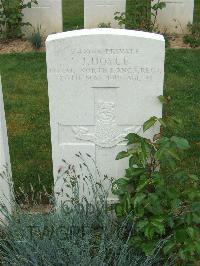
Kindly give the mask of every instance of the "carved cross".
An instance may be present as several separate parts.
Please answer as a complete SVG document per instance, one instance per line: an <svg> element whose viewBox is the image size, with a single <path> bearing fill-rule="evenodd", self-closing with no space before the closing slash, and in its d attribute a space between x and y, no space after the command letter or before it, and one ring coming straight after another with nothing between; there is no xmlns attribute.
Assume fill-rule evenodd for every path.
<svg viewBox="0 0 200 266"><path fill-rule="evenodd" d="M126 135L131 132L137 133L141 130L141 126L133 126L131 127L127 125L119 126L117 125L116 114L116 107L114 102L104 101L106 102L100 101L95 102L95 109L96 123L94 126L94 133L90 132L90 129L84 126L72 126L72 130L74 133L77 140L82 140L91 142L100 147L105 148L110 148L114 147L120 143L123 142Z"/></svg>
<svg viewBox="0 0 200 266"><path fill-rule="evenodd" d="M68 146L69 150L78 148L87 150L92 149L94 153L93 155L96 162L97 166L101 165L105 173L109 175L109 169L106 169L106 164L110 163L115 161L116 154L122 149L121 145L125 145L125 137L129 132L138 133L142 129L142 125L127 125L118 123L117 110L117 103L118 97L117 92L119 88L117 87L91 87L94 91L94 125L60 125L60 134L59 141L61 146ZM110 167L108 164L108 168Z"/></svg>

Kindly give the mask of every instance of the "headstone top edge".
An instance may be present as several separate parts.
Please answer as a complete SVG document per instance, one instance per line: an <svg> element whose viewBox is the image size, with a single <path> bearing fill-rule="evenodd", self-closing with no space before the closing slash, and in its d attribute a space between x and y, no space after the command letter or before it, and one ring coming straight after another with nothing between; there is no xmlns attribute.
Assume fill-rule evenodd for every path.
<svg viewBox="0 0 200 266"><path fill-rule="evenodd" d="M95 28L93 29L84 29L71 31L54 34L49 35L46 40L46 43L48 43L52 41L59 40L72 37L86 36L95 35L108 35L113 36L111 35L120 36L126 36L142 38L147 39L155 40L165 42L163 35L152 33L140 31L123 29L103 28Z"/></svg>

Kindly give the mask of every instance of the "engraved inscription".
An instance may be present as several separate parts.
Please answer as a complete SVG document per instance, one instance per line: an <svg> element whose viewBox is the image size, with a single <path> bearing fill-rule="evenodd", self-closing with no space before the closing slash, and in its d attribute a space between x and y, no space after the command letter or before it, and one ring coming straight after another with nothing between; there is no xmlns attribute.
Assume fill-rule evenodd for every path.
<svg viewBox="0 0 200 266"><path fill-rule="evenodd" d="M122 80L133 81L151 81L155 75L162 73L160 69L146 63L141 65L137 64L133 57L143 53L138 49L126 49L121 48L117 49L72 49L68 55L63 58L68 61L68 68L65 63L55 65L49 69L49 74L53 74L56 78L62 82L71 81L118 81Z"/></svg>
<svg viewBox="0 0 200 266"><path fill-rule="evenodd" d="M71 52L72 55L132 55L137 54L139 53L139 49L135 48L134 49L128 48L121 48L115 49L111 48L99 49L85 49L80 48L76 49L72 49Z"/></svg>

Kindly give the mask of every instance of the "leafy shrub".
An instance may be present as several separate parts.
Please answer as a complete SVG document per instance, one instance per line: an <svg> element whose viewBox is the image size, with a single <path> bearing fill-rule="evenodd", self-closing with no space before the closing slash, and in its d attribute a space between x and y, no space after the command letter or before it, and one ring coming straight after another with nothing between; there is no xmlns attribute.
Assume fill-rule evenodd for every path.
<svg viewBox="0 0 200 266"><path fill-rule="evenodd" d="M147 254L151 254L154 249L157 242L161 239L166 239L162 250L166 261L174 259L174 265L194 265L200 257L200 195L199 190L200 180L198 176L187 173L182 167L182 163L184 159L185 152L189 147L188 140L177 136L167 137L162 134L155 135L153 140L142 137L136 134L130 133L126 137L128 149L119 153L116 159L129 158L129 167L126 171L125 177L121 178L114 182L113 187L113 193L119 196L119 203L116 204L115 209L118 217L125 217L130 216L130 223L134 225L134 231L130 241L132 245ZM143 128L144 132L156 123L161 123L163 130L169 120L153 117L144 123Z"/></svg>
<svg viewBox="0 0 200 266"><path fill-rule="evenodd" d="M23 16L23 12L22 12L24 8L31 8L32 3L33 3L37 4L37 0L31 0L25 4L23 0L0 0L0 39L18 38L22 36L21 27L25 25L30 25L30 23L26 23L22 22Z"/></svg>
<svg viewBox="0 0 200 266"><path fill-rule="evenodd" d="M132 2L128 3L130 2L126 3L130 5L130 6L131 7L127 8L127 12L121 12L123 13L117 12L115 14L115 20L117 20L120 26L125 25L126 25L127 28L131 29L142 30L151 32L156 30L155 28L158 11L164 8L166 5L165 3L159 0L157 2L157 3L151 5L152 0L129 0Z"/></svg>
<svg viewBox="0 0 200 266"><path fill-rule="evenodd" d="M193 48L200 47L200 24L189 24L188 26L190 33L190 34L184 36L183 39L184 43L188 44Z"/></svg>
<svg viewBox="0 0 200 266"><path fill-rule="evenodd" d="M40 32L40 28L37 29L37 30L33 32L29 40L30 40L31 43L34 48L38 49L42 47L43 40Z"/></svg>

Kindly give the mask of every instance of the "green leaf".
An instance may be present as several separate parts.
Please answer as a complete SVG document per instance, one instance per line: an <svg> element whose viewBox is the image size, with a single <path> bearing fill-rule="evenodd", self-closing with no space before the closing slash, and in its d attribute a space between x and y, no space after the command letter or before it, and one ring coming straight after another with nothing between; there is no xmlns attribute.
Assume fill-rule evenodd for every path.
<svg viewBox="0 0 200 266"><path fill-rule="evenodd" d="M159 2L157 3L153 5L152 4L152 9L156 11L160 9L161 11L165 6L166 8L166 3L164 2Z"/></svg>
<svg viewBox="0 0 200 266"><path fill-rule="evenodd" d="M162 118L159 118L158 120L163 127L166 127L166 125Z"/></svg>
<svg viewBox="0 0 200 266"><path fill-rule="evenodd" d="M136 192L140 192L141 191L149 184L149 180L145 180L147 181L144 181L140 184L138 186L136 190Z"/></svg>
<svg viewBox="0 0 200 266"><path fill-rule="evenodd" d="M132 168L137 162L137 157L134 155L132 155L129 160L129 167Z"/></svg>
<svg viewBox="0 0 200 266"><path fill-rule="evenodd" d="M126 141L127 139L128 141L127 145L138 143L140 142L141 138L140 136L134 133L130 133L125 137Z"/></svg>
<svg viewBox="0 0 200 266"><path fill-rule="evenodd" d="M125 213L124 214L124 209L120 204L116 204L115 207L115 211L117 216L119 217L123 217Z"/></svg>
<svg viewBox="0 0 200 266"><path fill-rule="evenodd" d="M196 201L198 202L193 202L191 205L191 209L196 212L196 211L199 212L200 212L200 201Z"/></svg>
<svg viewBox="0 0 200 266"><path fill-rule="evenodd" d="M168 162L169 165L172 170L175 170L177 165L176 161L172 159L169 159Z"/></svg>
<svg viewBox="0 0 200 266"><path fill-rule="evenodd" d="M146 255L151 256L149 255L153 255L156 245L153 241L149 241L151 242L143 243L142 242L141 247L143 251L145 254Z"/></svg>
<svg viewBox="0 0 200 266"><path fill-rule="evenodd" d="M188 239L188 235L186 229L178 229L180 230L176 230L175 233L175 237L178 242L183 242L187 240Z"/></svg>
<svg viewBox="0 0 200 266"><path fill-rule="evenodd" d="M143 242L142 238L139 236L132 236L134 237L130 238L129 242L128 240L129 245L139 248L141 243Z"/></svg>
<svg viewBox="0 0 200 266"><path fill-rule="evenodd" d="M132 168L129 168L125 170L126 174L125 172L125 177L130 178L128 179L132 178Z"/></svg>
<svg viewBox="0 0 200 266"><path fill-rule="evenodd" d="M157 120L158 119L154 116L152 117L143 124L143 132L147 131L148 129L155 125L155 124Z"/></svg>
<svg viewBox="0 0 200 266"><path fill-rule="evenodd" d="M137 226L136 230L139 232L140 231L144 231L144 229L148 224L149 223L147 219L143 220L141 220L138 222L136 228Z"/></svg>
<svg viewBox="0 0 200 266"><path fill-rule="evenodd" d="M171 136L171 141L175 143L177 147L178 148L184 150L189 149L190 147L190 146L187 140L186 139L174 136L172 138Z"/></svg>
<svg viewBox="0 0 200 266"><path fill-rule="evenodd" d="M167 95L169 96L165 96L162 95L158 96L158 98L162 104L167 104L172 100L171 96Z"/></svg>
<svg viewBox="0 0 200 266"><path fill-rule="evenodd" d="M137 208L136 210L135 208L135 213L137 217L143 218L143 217L145 214L145 209L143 208Z"/></svg>
<svg viewBox="0 0 200 266"><path fill-rule="evenodd" d="M181 125L182 124L182 120L178 118L174 117L170 117L171 123L172 123L176 125Z"/></svg>
<svg viewBox="0 0 200 266"><path fill-rule="evenodd" d="M135 176L140 176L145 173L146 169L144 168L129 168L127 169L126 170L126 175L124 175L128 178L137 177Z"/></svg>
<svg viewBox="0 0 200 266"><path fill-rule="evenodd" d="M142 139L141 144L141 152L142 150L141 154L144 162L145 162L149 152L150 152L151 145L150 147L149 143L146 142L145 139Z"/></svg>
<svg viewBox="0 0 200 266"><path fill-rule="evenodd" d="M171 150L167 150L167 153L173 158L179 161L181 160L177 153L175 152L177 151Z"/></svg>
<svg viewBox="0 0 200 266"><path fill-rule="evenodd" d="M119 160L130 156L128 152L127 151L123 151L119 153L118 152L116 159L117 160Z"/></svg>
<svg viewBox="0 0 200 266"><path fill-rule="evenodd" d="M189 178L190 178L194 181L198 181L200 179L197 175L191 174L189 174Z"/></svg>
<svg viewBox="0 0 200 266"><path fill-rule="evenodd" d="M166 192L166 194L168 198L169 200L170 198L170 200L178 197L179 196L179 192L178 194L179 190L175 187L169 187Z"/></svg>
<svg viewBox="0 0 200 266"><path fill-rule="evenodd" d="M188 235L192 238L195 238L195 231L193 227L188 227L187 230Z"/></svg>
<svg viewBox="0 0 200 266"><path fill-rule="evenodd" d="M134 206L135 208L142 203L142 202L145 198L147 196L143 193L138 193L134 200Z"/></svg>
<svg viewBox="0 0 200 266"><path fill-rule="evenodd" d="M185 253L183 249L179 249L178 254L178 255L184 262L187 258L187 255L186 257Z"/></svg>
<svg viewBox="0 0 200 266"><path fill-rule="evenodd" d="M200 255L200 241L197 242L196 240L194 244L195 245L197 253Z"/></svg>
<svg viewBox="0 0 200 266"><path fill-rule="evenodd" d="M192 215L192 221L196 224L200 224L200 211L198 215L194 213Z"/></svg>
<svg viewBox="0 0 200 266"><path fill-rule="evenodd" d="M157 150L155 154L155 159L158 160L159 160L163 157L161 156L165 156L166 152L166 148L164 147L165 148L161 148Z"/></svg>
<svg viewBox="0 0 200 266"><path fill-rule="evenodd" d="M112 187L112 193L115 195L121 195L125 194L125 193L127 189L126 189L128 182L129 181L124 178L119 178L119 179L113 182Z"/></svg>
<svg viewBox="0 0 200 266"><path fill-rule="evenodd" d="M151 224L156 228L156 232L160 234L161 235L165 233L165 228L163 223L163 219L159 218L155 218L151 220Z"/></svg>
<svg viewBox="0 0 200 266"><path fill-rule="evenodd" d="M153 239L153 237L156 232L154 228L154 226L153 226L149 223L145 229L144 232L145 236L149 239Z"/></svg>
<svg viewBox="0 0 200 266"><path fill-rule="evenodd" d="M173 240L169 240L165 245L163 249L164 254L168 254L170 251L171 253L171 251L176 245L176 244Z"/></svg>
<svg viewBox="0 0 200 266"><path fill-rule="evenodd" d="M159 101L163 104L167 104L168 102L168 101L167 97L166 97L162 95L158 96Z"/></svg>
<svg viewBox="0 0 200 266"><path fill-rule="evenodd" d="M131 210L131 197L129 193L126 193L125 196L125 203L126 209L129 213Z"/></svg>
<svg viewBox="0 0 200 266"><path fill-rule="evenodd" d="M172 228L174 227L174 221L172 217L168 217L167 221L168 225Z"/></svg>
<svg viewBox="0 0 200 266"><path fill-rule="evenodd" d="M163 145L168 147L170 142L169 140L170 139L166 137L162 137L155 142L158 144Z"/></svg>
<svg viewBox="0 0 200 266"><path fill-rule="evenodd" d="M129 155L130 157L130 155L134 155L137 154L138 151L136 147L132 148L131 148L127 150L127 151Z"/></svg>

